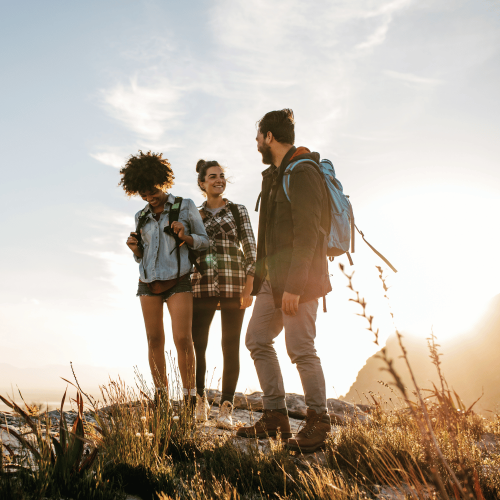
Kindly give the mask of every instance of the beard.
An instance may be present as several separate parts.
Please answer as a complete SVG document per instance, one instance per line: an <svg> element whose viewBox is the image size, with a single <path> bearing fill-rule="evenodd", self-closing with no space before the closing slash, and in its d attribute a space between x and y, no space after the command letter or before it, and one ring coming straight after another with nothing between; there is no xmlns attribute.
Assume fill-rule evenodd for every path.
<svg viewBox="0 0 500 500"><path fill-rule="evenodd" d="M262 163L266 165L271 165L273 162L273 160L270 146L266 144L262 144L262 146L257 150L261 153L262 157Z"/></svg>

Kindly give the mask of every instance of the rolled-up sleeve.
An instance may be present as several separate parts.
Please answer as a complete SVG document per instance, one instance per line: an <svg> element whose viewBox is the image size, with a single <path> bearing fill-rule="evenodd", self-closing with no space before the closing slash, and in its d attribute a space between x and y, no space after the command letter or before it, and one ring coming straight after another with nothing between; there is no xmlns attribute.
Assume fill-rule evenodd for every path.
<svg viewBox="0 0 500 500"><path fill-rule="evenodd" d="M192 248L195 250L203 250L208 249L209 245L209 239L206 232L205 226L198 210L193 201L189 199L189 204L188 208L189 212L189 220L191 235L193 239L193 243Z"/></svg>
<svg viewBox="0 0 500 500"><path fill-rule="evenodd" d="M254 235L251 224L249 215L246 207L242 205L238 205L238 209L240 214L241 228L241 240L245 261L245 267L246 275L255 276L256 251L256 244Z"/></svg>

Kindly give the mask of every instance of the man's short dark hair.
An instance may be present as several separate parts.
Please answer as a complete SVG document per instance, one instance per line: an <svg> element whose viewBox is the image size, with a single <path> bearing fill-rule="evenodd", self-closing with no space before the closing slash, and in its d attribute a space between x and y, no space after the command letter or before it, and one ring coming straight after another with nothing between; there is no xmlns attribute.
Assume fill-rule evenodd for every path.
<svg viewBox="0 0 500 500"><path fill-rule="evenodd" d="M267 113L257 122L259 131L266 137L269 130L278 142L293 145L295 141L294 123L294 117L293 110L287 108L282 110L272 111Z"/></svg>

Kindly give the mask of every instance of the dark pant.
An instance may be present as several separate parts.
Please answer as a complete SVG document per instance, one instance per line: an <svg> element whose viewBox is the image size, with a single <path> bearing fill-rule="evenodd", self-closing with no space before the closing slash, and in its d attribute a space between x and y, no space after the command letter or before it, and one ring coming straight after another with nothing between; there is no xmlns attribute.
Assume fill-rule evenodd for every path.
<svg viewBox="0 0 500 500"><path fill-rule="evenodd" d="M222 394L221 403L226 400L232 403L239 375L240 366L239 360L240 335L245 309L239 309L240 303L239 298L226 298L211 297L207 298L193 298L193 315L192 334L196 356L196 384L198 393L202 397L205 387L206 361L205 355L208 342L210 326L220 300L222 331L223 374L222 381Z"/></svg>

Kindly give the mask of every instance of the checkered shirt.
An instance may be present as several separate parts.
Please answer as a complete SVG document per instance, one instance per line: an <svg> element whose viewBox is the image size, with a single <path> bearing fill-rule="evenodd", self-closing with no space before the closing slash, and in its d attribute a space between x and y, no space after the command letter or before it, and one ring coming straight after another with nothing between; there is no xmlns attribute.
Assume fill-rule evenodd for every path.
<svg viewBox="0 0 500 500"><path fill-rule="evenodd" d="M244 288L247 275L253 276L255 272L256 250L256 244L247 209L242 205L235 205L238 209L240 216L241 241L238 241L238 229L234 218L229 207L229 201L225 199L226 205L214 215L204 210L206 203L205 201L200 208L200 214L203 220L210 243L208 250L201 251L197 260L200 265L202 272L195 271L192 275L193 294L194 298L217 297L230 298L239 297Z"/></svg>

